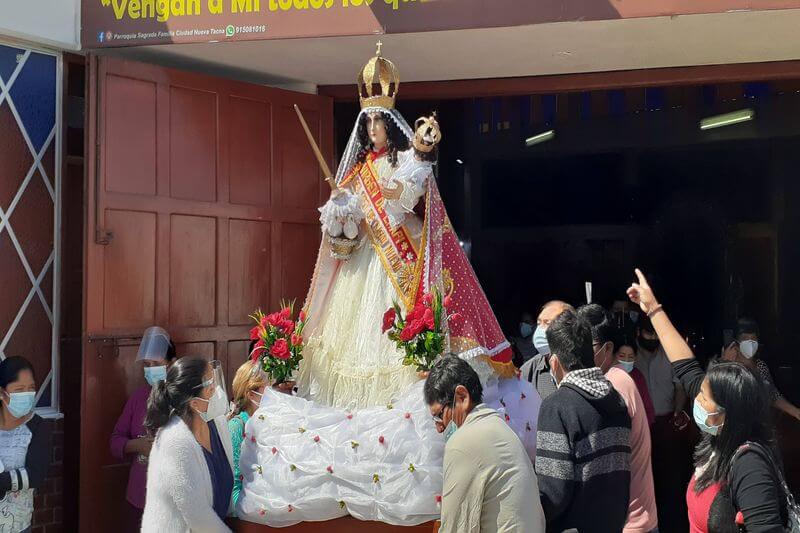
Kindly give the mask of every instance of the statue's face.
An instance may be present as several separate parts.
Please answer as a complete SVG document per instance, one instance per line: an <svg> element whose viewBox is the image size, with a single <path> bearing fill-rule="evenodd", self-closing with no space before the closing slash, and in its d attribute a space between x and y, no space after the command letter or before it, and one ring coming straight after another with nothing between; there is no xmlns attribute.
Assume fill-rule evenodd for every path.
<svg viewBox="0 0 800 533"><path fill-rule="evenodd" d="M386 126L384 119L381 113L377 112L367 114L367 130L370 140L370 141L375 149L381 149L386 146L388 138Z"/></svg>

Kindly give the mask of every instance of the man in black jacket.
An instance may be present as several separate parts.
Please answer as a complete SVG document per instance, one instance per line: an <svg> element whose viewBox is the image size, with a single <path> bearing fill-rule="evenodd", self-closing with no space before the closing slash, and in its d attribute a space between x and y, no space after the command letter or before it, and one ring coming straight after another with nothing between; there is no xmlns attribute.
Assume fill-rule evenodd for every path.
<svg viewBox="0 0 800 533"><path fill-rule="evenodd" d="M590 325L573 311L567 309L552 322L546 333L551 352L550 365L558 390L542 402L539 414L535 468L538 478L541 501L547 522L547 531L553 533L575 528L578 532L617 533L622 531L628 513L630 477L630 420L624 401L594 363Z"/></svg>

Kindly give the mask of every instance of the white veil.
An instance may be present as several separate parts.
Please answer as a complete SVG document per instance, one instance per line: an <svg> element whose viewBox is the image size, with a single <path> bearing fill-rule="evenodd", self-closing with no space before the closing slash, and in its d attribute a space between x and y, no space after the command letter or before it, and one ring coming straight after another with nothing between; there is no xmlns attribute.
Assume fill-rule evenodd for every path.
<svg viewBox="0 0 800 533"><path fill-rule="evenodd" d="M337 185L346 177L356 162L357 156L362 147L360 146L358 136L358 125L363 115L373 112L382 112L388 116L402 131L410 142L413 137L413 130L397 110L380 107L367 107L361 110L357 118L341 160L335 178Z"/></svg>

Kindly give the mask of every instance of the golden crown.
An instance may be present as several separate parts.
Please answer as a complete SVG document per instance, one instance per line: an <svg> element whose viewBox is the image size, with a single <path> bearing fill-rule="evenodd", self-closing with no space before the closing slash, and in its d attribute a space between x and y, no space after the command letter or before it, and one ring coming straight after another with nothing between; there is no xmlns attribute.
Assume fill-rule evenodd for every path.
<svg viewBox="0 0 800 533"><path fill-rule="evenodd" d="M420 152L429 153L441 140L442 135L435 113L428 117L422 117L416 120L414 126L415 133L412 142L413 146Z"/></svg>
<svg viewBox="0 0 800 533"><path fill-rule="evenodd" d="M370 59L359 74L357 82L361 106L362 109L369 107L381 107L389 109L394 108L396 98L400 83L399 71L393 63L381 56L381 48L382 44L379 40L375 57ZM376 92L376 84L380 85L380 91Z"/></svg>

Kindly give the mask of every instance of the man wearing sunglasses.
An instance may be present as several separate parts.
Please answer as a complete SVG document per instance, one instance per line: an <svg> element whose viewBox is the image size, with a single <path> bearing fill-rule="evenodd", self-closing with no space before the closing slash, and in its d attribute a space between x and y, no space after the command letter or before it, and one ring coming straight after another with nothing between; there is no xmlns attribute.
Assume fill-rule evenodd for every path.
<svg viewBox="0 0 800 533"><path fill-rule="evenodd" d="M519 439L499 413L483 404L483 389L478 376L468 363L455 356L449 355L441 358L432 368L424 386L424 399L429 408L437 429L445 437L444 469L444 484L441 506L441 533L453 533L467 531L480 531L484 533L517 532L536 533L545 531L544 514L538 497L539 491L536 476L527 452Z"/></svg>

